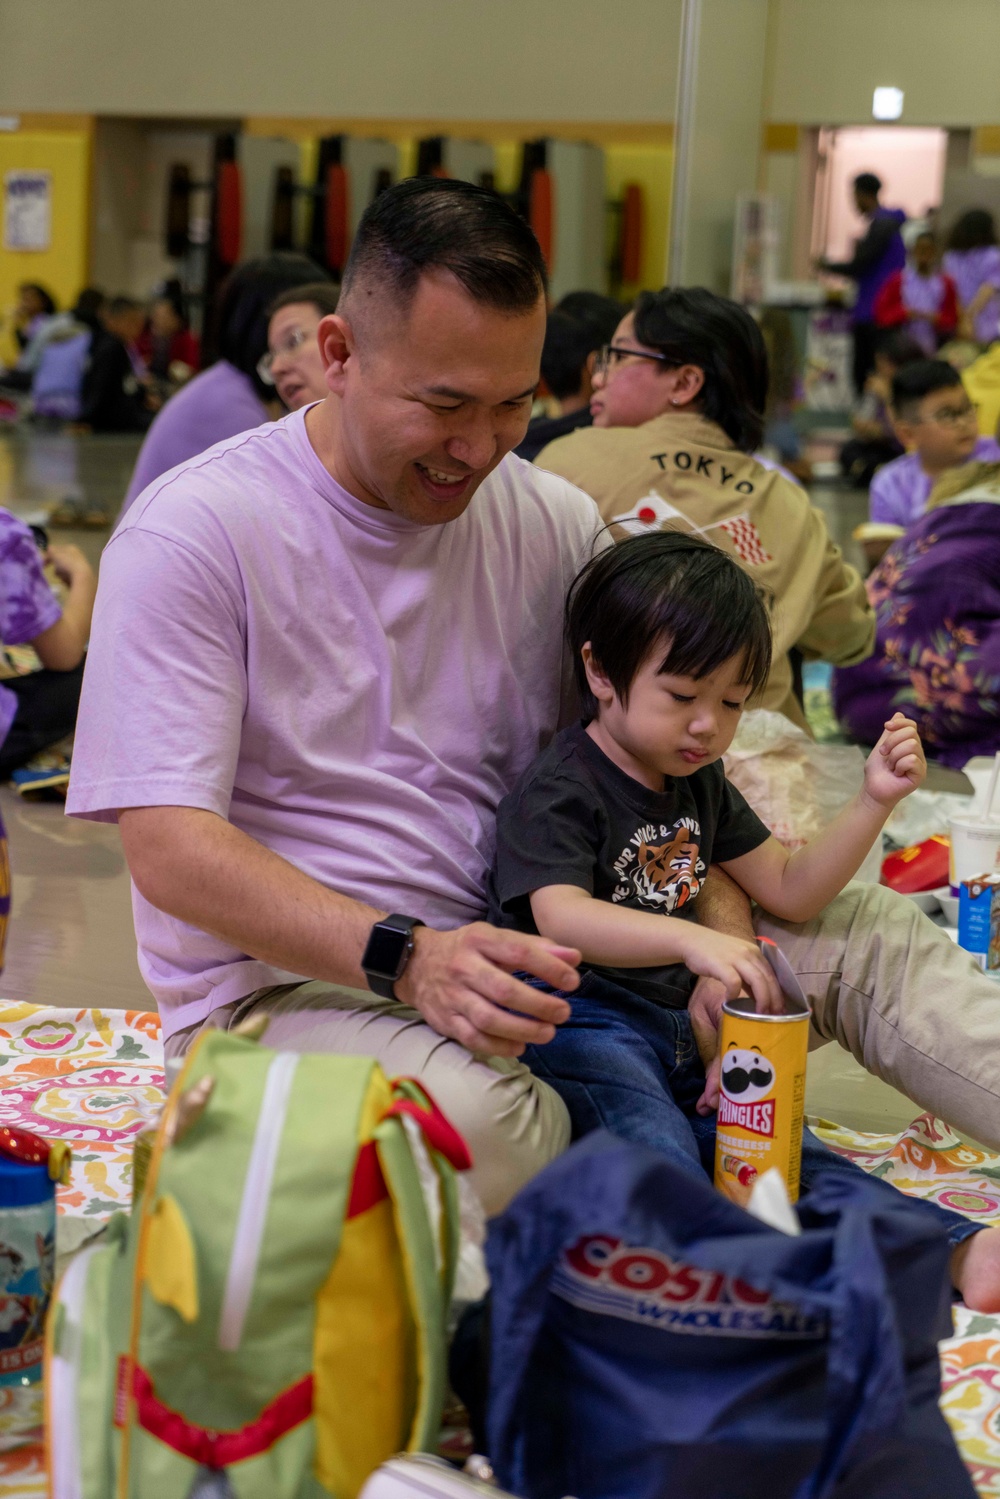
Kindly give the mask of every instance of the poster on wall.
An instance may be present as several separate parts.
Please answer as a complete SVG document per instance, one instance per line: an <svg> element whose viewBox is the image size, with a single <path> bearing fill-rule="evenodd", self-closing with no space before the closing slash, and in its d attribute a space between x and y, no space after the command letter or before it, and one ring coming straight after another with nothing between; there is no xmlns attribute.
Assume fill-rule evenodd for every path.
<svg viewBox="0 0 1000 1499"><path fill-rule="evenodd" d="M10 251L47 251L51 244L51 173L42 171L12 170L4 175L3 224L3 249Z"/></svg>

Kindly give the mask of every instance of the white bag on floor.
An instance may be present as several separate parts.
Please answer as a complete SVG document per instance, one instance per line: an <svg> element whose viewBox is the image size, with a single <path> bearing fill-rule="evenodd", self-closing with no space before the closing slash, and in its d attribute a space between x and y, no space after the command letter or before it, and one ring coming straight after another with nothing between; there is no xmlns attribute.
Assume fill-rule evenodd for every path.
<svg viewBox="0 0 1000 1499"><path fill-rule="evenodd" d="M857 746L818 744L781 713L760 709L745 714L724 762L727 777L741 792L776 838L790 850L803 846L827 825L863 785L865 756ZM855 878L872 883L879 883L883 853L881 837Z"/></svg>

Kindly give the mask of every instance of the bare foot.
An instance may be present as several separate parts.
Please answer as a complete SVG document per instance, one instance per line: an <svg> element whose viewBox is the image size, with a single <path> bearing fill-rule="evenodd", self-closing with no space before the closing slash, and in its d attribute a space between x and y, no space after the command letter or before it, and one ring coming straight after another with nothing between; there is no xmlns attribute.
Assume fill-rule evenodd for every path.
<svg viewBox="0 0 1000 1499"><path fill-rule="evenodd" d="M968 1238L951 1253L950 1271L952 1281L968 1309L986 1313L1000 1312L1000 1227L981 1230Z"/></svg>

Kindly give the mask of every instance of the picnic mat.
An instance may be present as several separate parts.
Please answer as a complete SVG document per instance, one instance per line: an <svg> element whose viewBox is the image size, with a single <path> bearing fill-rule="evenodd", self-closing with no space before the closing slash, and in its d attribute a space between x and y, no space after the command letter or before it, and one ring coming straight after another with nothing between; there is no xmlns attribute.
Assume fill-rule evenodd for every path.
<svg viewBox="0 0 1000 1499"><path fill-rule="evenodd" d="M131 1194L131 1156L133 1136L154 1119L162 1103L163 1072L158 1016L141 1012L71 1011L0 1002L0 1123L16 1123L47 1136L64 1138L74 1143L71 1183L57 1190L61 1241L81 1239L115 1211L129 1206ZM985 1224L1000 1225L1000 1157L963 1142L939 1120L924 1114L899 1135L860 1134L822 1120L809 1121L830 1146L909 1194L934 1200ZM943 1406L979 1493L1000 1498L1000 1317L977 1315L960 1306L955 1309L955 1337L942 1345ZM25 1391L0 1389L0 1499L44 1499L46 1490L39 1437L40 1386Z"/></svg>

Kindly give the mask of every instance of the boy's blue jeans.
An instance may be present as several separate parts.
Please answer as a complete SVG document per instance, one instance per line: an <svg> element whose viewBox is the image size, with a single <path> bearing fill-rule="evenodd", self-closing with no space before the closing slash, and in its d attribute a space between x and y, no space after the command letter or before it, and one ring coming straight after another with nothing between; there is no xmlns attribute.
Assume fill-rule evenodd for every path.
<svg viewBox="0 0 1000 1499"><path fill-rule="evenodd" d="M546 1046L528 1046L521 1060L561 1096L569 1111L574 1139L602 1127L626 1140L650 1146L701 1178L714 1172L716 1115L700 1116L694 1108L705 1086L705 1075L687 1010L668 1009L634 994L595 973L585 972L575 993L555 991L524 973L517 976L536 987L559 993L571 1004L572 1014ZM801 1184L803 1195L821 1171L861 1172L861 1167L830 1150L807 1127L803 1133ZM982 1227L957 1213L933 1206L953 1248Z"/></svg>

